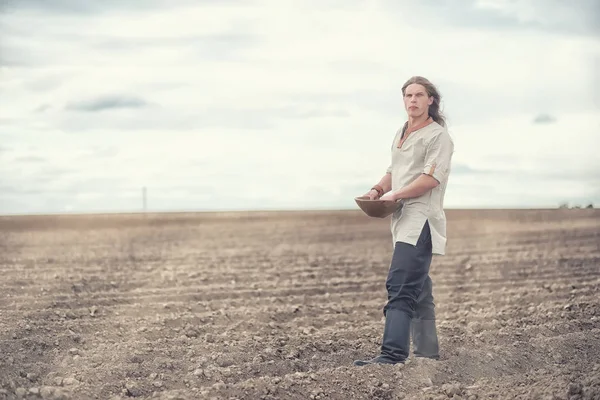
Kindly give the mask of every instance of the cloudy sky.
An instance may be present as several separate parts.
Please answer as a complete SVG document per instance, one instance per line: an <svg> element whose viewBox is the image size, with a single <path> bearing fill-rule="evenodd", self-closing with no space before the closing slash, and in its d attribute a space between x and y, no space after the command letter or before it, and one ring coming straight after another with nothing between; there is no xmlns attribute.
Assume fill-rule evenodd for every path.
<svg viewBox="0 0 600 400"><path fill-rule="evenodd" d="M356 208L352 197L362 194L381 178L389 162L391 140L405 118L400 87L411 75L423 75L438 85L456 149L446 199L446 208L555 207L562 203L600 205L600 3L596 0L450 1L358 0L177 0L2 0L0 10L0 214L142 210L142 187L147 186L148 210L184 210Z"/></svg>

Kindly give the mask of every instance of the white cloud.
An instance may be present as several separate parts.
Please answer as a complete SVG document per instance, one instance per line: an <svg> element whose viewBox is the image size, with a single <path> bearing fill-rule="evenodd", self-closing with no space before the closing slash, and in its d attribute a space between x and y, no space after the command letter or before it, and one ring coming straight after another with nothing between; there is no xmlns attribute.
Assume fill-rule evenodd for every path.
<svg viewBox="0 0 600 400"><path fill-rule="evenodd" d="M355 207L352 199L378 180L388 165L390 141L404 120L400 87L410 75L425 75L440 87L456 146L455 165L446 203L447 207L547 205L574 198L600 202L600 194L591 188L598 176L597 149L600 118L597 108L596 67L600 48L596 36L567 33L573 16L560 17L560 6L528 9L504 1L478 3L476 8L464 8L468 19L484 11L490 25L469 19L458 24L442 18L448 9L402 2L323 2L316 4L278 1L236 2L141 10L126 8L111 12L74 14L17 9L2 20L8 34L2 44L3 58L0 105L0 132L5 150L0 153L0 184L9 189L0 194L0 212L75 211L139 209L142 185L149 186L150 206L168 209L188 208L303 207ZM78 109L77 104L114 105L100 112ZM136 108L119 108L116 99L136 99ZM533 124L534 118L547 113L555 123ZM410 17L426 10L434 24ZM26 162L22 157L40 157L46 161ZM554 33L547 27L562 26Z"/></svg>
<svg viewBox="0 0 600 400"><path fill-rule="evenodd" d="M549 124L536 124L532 115L528 114L515 115L511 118L490 119L486 124L465 124L454 126L451 130L457 136L456 162L476 166L482 169L491 169L508 171L513 170L530 173L544 172L546 173L572 171L600 171L600 159L592 153L599 143L600 123L600 115L596 113L573 113L559 116L556 122Z"/></svg>

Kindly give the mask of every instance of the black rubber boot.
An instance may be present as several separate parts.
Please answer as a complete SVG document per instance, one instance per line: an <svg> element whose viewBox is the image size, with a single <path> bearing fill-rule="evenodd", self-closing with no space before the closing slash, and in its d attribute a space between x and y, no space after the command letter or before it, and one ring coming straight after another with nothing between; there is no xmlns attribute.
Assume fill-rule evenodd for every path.
<svg viewBox="0 0 600 400"><path fill-rule="evenodd" d="M409 353L411 325L411 317L403 311L395 309L388 309L386 312L386 319L380 355L370 360L358 360L354 361L354 365L358 366L362 366L370 364L389 364L404 363Z"/></svg>
<svg viewBox="0 0 600 400"><path fill-rule="evenodd" d="M424 357L434 359L439 359L439 348L436 327L436 320L425 320L414 318L412 321L411 328L414 357Z"/></svg>

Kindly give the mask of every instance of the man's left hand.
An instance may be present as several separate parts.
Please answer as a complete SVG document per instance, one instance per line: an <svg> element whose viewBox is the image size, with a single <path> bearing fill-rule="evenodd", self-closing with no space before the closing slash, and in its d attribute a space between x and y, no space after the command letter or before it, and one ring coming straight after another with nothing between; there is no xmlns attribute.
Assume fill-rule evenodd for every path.
<svg viewBox="0 0 600 400"><path fill-rule="evenodd" d="M395 201L397 200L395 195L393 192L389 192L385 194L378 200L391 201Z"/></svg>

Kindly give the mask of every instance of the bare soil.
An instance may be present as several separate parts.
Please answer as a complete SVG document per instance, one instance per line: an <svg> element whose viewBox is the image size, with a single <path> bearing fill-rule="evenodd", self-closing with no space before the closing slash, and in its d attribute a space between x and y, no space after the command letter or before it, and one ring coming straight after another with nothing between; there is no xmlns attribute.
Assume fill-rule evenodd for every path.
<svg viewBox="0 0 600 400"><path fill-rule="evenodd" d="M358 211L314 212L190 213L186 214L0 217L0 399L26 398L31 399L275 399L600 399L600 209L559 209L555 210L448 210L449 241L447 255L434 257L432 268L441 353L441 361L410 359L405 365L353 367L352 360L377 355L383 330L382 308L386 301L385 279L393 251L388 220L370 219Z"/></svg>

